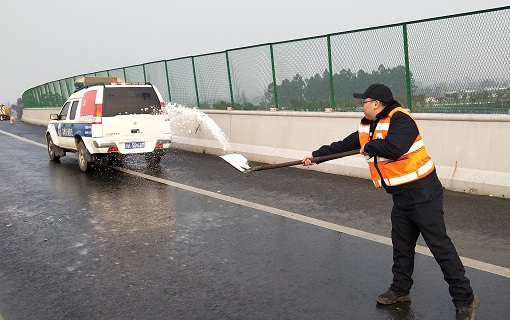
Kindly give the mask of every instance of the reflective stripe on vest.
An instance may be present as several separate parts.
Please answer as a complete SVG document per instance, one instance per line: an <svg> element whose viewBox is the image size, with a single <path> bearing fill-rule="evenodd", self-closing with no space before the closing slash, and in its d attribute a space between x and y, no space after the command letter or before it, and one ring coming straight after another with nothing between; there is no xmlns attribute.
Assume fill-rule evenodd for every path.
<svg viewBox="0 0 510 320"><path fill-rule="evenodd" d="M381 179L384 179L384 183L388 186L395 186L411 182L417 180L430 173L434 168L434 164L430 157L426 151L420 132L418 134L413 144L406 153L396 160L387 159L382 157L365 157L370 169L371 176L375 186L379 188L382 186ZM390 112L387 117L380 119L373 133L373 139L385 139L389 129L391 118L398 110L411 116L399 106ZM370 141L370 125L361 123L358 130L360 144L363 145Z"/></svg>
<svg viewBox="0 0 510 320"><path fill-rule="evenodd" d="M420 141L415 141L411 147L406 153L407 154L411 153L421 148L422 147L424 147L423 140L418 140ZM374 162L374 157L365 156L365 158L367 161L368 162ZM388 159L381 157L377 157L378 161L390 161L392 160Z"/></svg>

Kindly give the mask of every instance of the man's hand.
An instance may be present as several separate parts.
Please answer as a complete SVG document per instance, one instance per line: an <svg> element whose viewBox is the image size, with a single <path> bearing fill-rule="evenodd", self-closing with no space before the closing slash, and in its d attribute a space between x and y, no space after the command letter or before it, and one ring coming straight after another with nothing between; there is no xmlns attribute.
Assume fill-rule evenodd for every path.
<svg viewBox="0 0 510 320"><path fill-rule="evenodd" d="M310 166L314 164L316 164L309 159L313 158L313 156L312 154L309 154L305 156L302 161L304 167L305 166Z"/></svg>
<svg viewBox="0 0 510 320"><path fill-rule="evenodd" d="M365 143L362 147L361 145L360 152L360 154L365 155L365 153L364 149Z"/></svg>

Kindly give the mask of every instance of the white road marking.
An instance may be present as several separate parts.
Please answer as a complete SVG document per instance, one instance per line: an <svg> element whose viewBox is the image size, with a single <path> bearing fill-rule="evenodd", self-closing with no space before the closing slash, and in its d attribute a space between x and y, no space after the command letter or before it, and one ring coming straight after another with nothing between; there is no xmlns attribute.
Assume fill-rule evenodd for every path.
<svg viewBox="0 0 510 320"><path fill-rule="evenodd" d="M185 190L240 205L274 214L331 230L347 234L386 245L392 246L390 238L336 224L309 217L288 211L275 208L236 198L201 189L164 179L152 176L125 168L115 167L116 170L156 182ZM510 269L476 260L464 257L460 257L464 265L475 269L510 278ZM14 138L46 148L46 145L0 130L0 133L8 135ZM416 245L416 252L431 257L433 256L427 247Z"/></svg>
<svg viewBox="0 0 510 320"><path fill-rule="evenodd" d="M11 133L1 130L0 129L0 133L2 133L6 135L10 136L19 140L30 143L35 145L44 147L44 148L48 147L44 144L43 144L30 140L20 136L15 135Z"/></svg>
<svg viewBox="0 0 510 320"><path fill-rule="evenodd" d="M240 205L281 216L324 228L347 234L364 239L387 245L392 246L390 238L367 232L324 221L295 213L236 198L201 189L160 178L152 176L125 168L115 167L116 170L156 182L207 196ZM510 269L476 260L464 257L460 257L465 266L510 278ZM428 256L433 257L430 251L427 247L416 245L416 252Z"/></svg>

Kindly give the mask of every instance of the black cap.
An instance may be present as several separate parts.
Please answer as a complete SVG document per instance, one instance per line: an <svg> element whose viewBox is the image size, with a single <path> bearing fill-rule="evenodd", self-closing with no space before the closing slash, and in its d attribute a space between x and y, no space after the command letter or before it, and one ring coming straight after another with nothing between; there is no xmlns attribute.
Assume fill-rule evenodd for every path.
<svg viewBox="0 0 510 320"><path fill-rule="evenodd" d="M371 98L375 100L378 100L384 103L390 103L393 101L393 97L392 92L388 87L382 84L381 84L376 83L369 86L364 93L353 93L353 97L355 98L362 99Z"/></svg>

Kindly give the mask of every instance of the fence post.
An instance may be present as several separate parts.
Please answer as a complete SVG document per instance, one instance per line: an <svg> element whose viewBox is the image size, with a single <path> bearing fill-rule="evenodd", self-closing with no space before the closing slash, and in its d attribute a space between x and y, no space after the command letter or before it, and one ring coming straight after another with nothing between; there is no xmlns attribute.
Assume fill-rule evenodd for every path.
<svg viewBox="0 0 510 320"><path fill-rule="evenodd" d="M123 67L124 81L124 82L128 82L128 79L127 79L125 67Z"/></svg>
<svg viewBox="0 0 510 320"><path fill-rule="evenodd" d="M56 94L55 83L53 80L51 83L51 86L53 90L53 100L52 98L54 105L55 106L59 105L59 103L58 103Z"/></svg>
<svg viewBox="0 0 510 320"><path fill-rule="evenodd" d="M42 90L42 86L43 85L37 87L37 89L36 94L37 92L37 107L41 107L41 102Z"/></svg>
<svg viewBox="0 0 510 320"><path fill-rule="evenodd" d="M48 104L43 100L45 100L47 96L46 91L46 84L42 84L40 87L40 102L38 107L44 107L45 104Z"/></svg>
<svg viewBox="0 0 510 320"><path fill-rule="evenodd" d="M40 99L39 106L37 107L42 107L46 104L44 100L45 100L46 92L45 94L46 89L45 88L45 84L42 84L40 87L39 92L40 90Z"/></svg>
<svg viewBox="0 0 510 320"><path fill-rule="evenodd" d="M194 57L191 57L192 61L192 65L194 78L195 89L197 102L197 107L200 108L200 104L199 95L197 79L196 72Z"/></svg>
<svg viewBox="0 0 510 320"><path fill-rule="evenodd" d="M51 82L51 86L50 91L51 89L53 93L52 97L53 95L53 102L54 106L58 105L59 104L57 98L56 93L55 82L53 81Z"/></svg>
<svg viewBox="0 0 510 320"><path fill-rule="evenodd" d="M61 97L57 97L57 95L56 97L57 93L56 89L60 86L56 84L56 81L53 81L53 85L55 93L54 92L56 98L55 99L57 103L56 106L61 106L63 102L62 101L62 95L60 92L59 96Z"/></svg>
<svg viewBox="0 0 510 320"><path fill-rule="evenodd" d="M274 54L273 50L273 46L274 45L270 44L270 48L271 64L272 68L273 84L275 108L278 108L278 100L277 87L275 71Z"/></svg>
<svg viewBox="0 0 510 320"><path fill-rule="evenodd" d="M54 106L59 104L57 102L56 92L53 80L51 83L48 83L48 90L49 90L52 97L52 102Z"/></svg>
<svg viewBox="0 0 510 320"><path fill-rule="evenodd" d="M330 106L333 110L335 108L334 91L333 74L332 59L331 46L331 42L330 35L328 35L327 38L328 59L329 66L329 70L330 94Z"/></svg>
<svg viewBox="0 0 510 320"><path fill-rule="evenodd" d="M62 99L63 101L59 104L61 105L66 99L67 101L68 96L67 95L64 99L64 91L62 85L61 80L59 80L59 85L61 92Z"/></svg>
<svg viewBox="0 0 510 320"><path fill-rule="evenodd" d="M68 98L71 94L71 91L69 87L68 82L69 81L65 80L66 87L68 95L67 96ZM74 80L73 81L74 83Z"/></svg>
<svg viewBox="0 0 510 320"><path fill-rule="evenodd" d="M403 31L404 53L405 65L406 81L407 97L408 109L412 111L412 95L411 82L410 71L409 62L408 43L407 28L407 24L403 23Z"/></svg>
<svg viewBox="0 0 510 320"><path fill-rule="evenodd" d="M147 83L147 79L146 74L145 64L142 64L143 71L144 77L144 83Z"/></svg>
<svg viewBox="0 0 510 320"><path fill-rule="evenodd" d="M167 83L167 87L169 99L169 102L172 101L171 95L170 84L168 71L167 60L165 60L165 70Z"/></svg>
<svg viewBox="0 0 510 320"><path fill-rule="evenodd" d="M232 83L231 76L229 60L228 51L227 49L225 52L227 69L228 73L229 88L230 92L231 103L231 107L234 108L234 100Z"/></svg>

